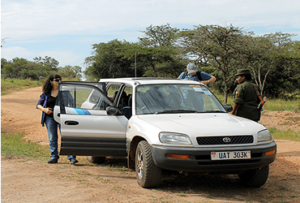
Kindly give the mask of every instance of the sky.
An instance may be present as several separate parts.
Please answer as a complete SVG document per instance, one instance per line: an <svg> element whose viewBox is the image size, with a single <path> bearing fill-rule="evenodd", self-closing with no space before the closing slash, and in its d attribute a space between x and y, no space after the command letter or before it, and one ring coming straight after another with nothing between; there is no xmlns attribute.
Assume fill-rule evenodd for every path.
<svg viewBox="0 0 300 203"><path fill-rule="evenodd" d="M93 54L92 44L105 43L115 39L131 42L138 42L138 37L144 37L143 33L149 25L157 26L169 24L172 28L191 29L198 25L209 25L232 26L243 28L244 31L251 31L258 35L278 32L296 34L293 40L300 40L300 0L295 0L1 0L1 57L9 61L16 57L25 58L33 62L33 58L49 56L57 60L62 67L67 65L80 66L85 70L84 60Z"/></svg>

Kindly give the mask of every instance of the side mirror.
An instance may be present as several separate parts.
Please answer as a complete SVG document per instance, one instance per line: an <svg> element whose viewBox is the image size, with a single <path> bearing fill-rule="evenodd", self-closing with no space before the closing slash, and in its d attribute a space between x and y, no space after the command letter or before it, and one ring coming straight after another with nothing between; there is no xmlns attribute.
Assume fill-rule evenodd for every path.
<svg viewBox="0 0 300 203"><path fill-rule="evenodd" d="M111 115L115 116L121 114L120 110L116 107L112 106L110 106L106 108L106 111L107 115Z"/></svg>
<svg viewBox="0 0 300 203"><path fill-rule="evenodd" d="M232 106L227 104L223 104L223 106L227 112L231 112L233 109L233 107Z"/></svg>

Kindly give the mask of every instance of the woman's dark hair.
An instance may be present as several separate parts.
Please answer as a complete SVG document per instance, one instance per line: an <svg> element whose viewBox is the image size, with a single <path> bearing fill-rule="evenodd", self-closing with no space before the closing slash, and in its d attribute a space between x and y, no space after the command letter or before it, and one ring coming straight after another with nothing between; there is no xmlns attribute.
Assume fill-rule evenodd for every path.
<svg viewBox="0 0 300 203"><path fill-rule="evenodd" d="M57 74L52 74L54 75L50 75L46 80L43 85L42 91L46 94L49 94L50 93L52 89L52 85L51 85L50 81L53 81L55 79L61 79L61 76Z"/></svg>

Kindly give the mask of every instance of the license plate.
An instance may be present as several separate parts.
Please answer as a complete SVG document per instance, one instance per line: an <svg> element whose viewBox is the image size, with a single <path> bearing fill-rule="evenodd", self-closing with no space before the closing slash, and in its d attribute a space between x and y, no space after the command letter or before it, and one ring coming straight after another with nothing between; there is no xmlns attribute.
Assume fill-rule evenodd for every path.
<svg viewBox="0 0 300 203"><path fill-rule="evenodd" d="M251 159L251 151L233 151L229 152L227 151L225 152L211 152L211 160L228 160L245 159Z"/></svg>

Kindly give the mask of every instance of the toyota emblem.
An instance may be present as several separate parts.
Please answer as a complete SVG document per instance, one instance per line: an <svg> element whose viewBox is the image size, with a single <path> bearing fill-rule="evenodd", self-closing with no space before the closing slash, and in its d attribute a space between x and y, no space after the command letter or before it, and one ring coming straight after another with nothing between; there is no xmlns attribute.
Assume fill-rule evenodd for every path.
<svg viewBox="0 0 300 203"><path fill-rule="evenodd" d="M231 142L231 138L227 137L224 137L223 140L223 142L227 143Z"/></svg>

